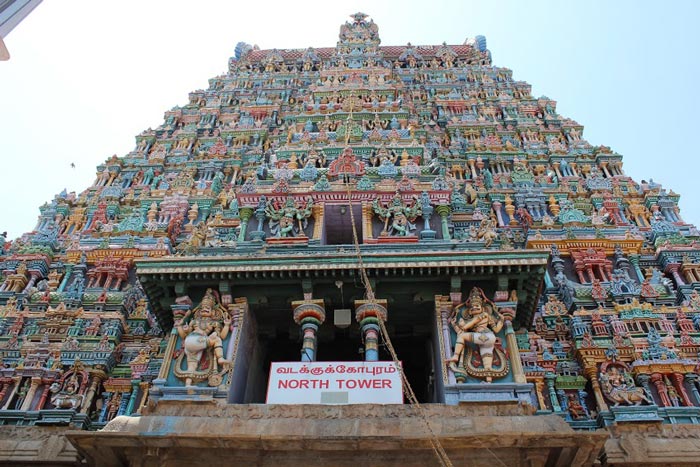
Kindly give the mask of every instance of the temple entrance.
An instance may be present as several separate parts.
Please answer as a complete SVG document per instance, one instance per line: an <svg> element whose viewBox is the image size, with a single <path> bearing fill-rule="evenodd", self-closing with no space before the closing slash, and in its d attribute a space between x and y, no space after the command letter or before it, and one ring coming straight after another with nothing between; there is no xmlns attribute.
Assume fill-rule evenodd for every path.
<svg viewBox="0 0 700 467"><path fill-rule="evenodd" d="M431 319L432 315L432 302L421 305L399 303L391 314L387 326L390 338L399 359L402 363L405 374L419 402L437 402L434 389L435 371L433 367L435 340ZM262 308L256 311L257 330L257 343L253 353L249 373L246 400L250 403L264 403L266 399L269 374L272 362L301 362L302 336L300 328L294 321L287 307L279 309ZM365 358L360 326L354 320L348 327L342 328L335 326L333 322L333 308L327 308L327 317L325 322L318 328L316 362L362 362ZM391 361L391 355L384 341L379 339L379 361Z"/></svg>

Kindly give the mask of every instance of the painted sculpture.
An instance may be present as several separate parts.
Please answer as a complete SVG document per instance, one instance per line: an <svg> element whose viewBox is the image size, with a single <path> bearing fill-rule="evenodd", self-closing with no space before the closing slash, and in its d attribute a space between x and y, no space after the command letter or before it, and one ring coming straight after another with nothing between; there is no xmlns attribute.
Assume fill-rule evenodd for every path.
<svg viewBox="0 0 700 467"><path fill-rule="evenodd" d="M229 361L224 356L223 341L228 336L231 319L226 309L220 305L212 289L207 289L206 293L199 306L192 310L188 310L175 326L182 340L182 352L175 363L175 375L179 378L184 379L186 386L191 386L193 382L205 380L211 386L218 386L221 382L222 374L228 370Z"/></svg>
<svg viewBox="0 0 700 467"><path fill-rule="evenodd" d="M467 301L455 307L450 322L456 336L453 355L449 360L450 368L461 375L465 373L489 382L495 377L501 377L509 372L509 364L505 354L498 344L496 334L500 332L504 324L504 317L496 311L494 304L485 298L482 290L475 287L471 291ZM463 380L464 376L457 377Z"/></svg>

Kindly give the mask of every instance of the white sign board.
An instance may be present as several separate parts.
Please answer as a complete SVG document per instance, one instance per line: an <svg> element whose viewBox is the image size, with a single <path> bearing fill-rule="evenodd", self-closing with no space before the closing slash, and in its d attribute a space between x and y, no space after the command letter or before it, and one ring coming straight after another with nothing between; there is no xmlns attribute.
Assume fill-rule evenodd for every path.
<svg viewBox="0 0 700 467"><path fill-rule="evenodd" d="M403 404L402 384L399 370L393 362L363 362L275 362L271 364L266 402L272 404L361 404L365 403L384 404Z"/></svg>

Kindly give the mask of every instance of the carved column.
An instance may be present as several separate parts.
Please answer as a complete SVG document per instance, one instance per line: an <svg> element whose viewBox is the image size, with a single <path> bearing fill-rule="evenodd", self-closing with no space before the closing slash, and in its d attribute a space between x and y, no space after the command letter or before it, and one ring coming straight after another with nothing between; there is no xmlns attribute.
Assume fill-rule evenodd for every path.
<svg viewBox="0 0 700 467"><path fill-rule="evenodd" d="M149 393L150 387L150 383L147 381L143 381L139 383L141 395L138 403L138 407L136 411L137 414L141 414L142 409L145 405Z"/></svg>
<svg viewBox="0 0 700 467"><path fill-rule="evenodd" d="M40 273L37 271L29 271L30 276L30 280L29 281L22 291L22 293L26 293L33 287L37 280L40 276Z"/></svg>
<svg viewBox="0 0 700 467"><path fill-rule="evenodd" d="M698 380L698 375L693 373L687 373L684 378L690 382L691 390L696 402L695 404L691 404L691 406L695 406L700 405L700 392L698 392L697 384Z"/></svg>
<svg viewBox="0 0 700 467"><path fill-rule="evenodd" d="M11 380L4 380L3 379L2 384L0 391L0 402L3 400L11 383Z"/></svg>
<svg viewBox="0 0 700 467"><path fill-rule="evenodd" d="M671 272L672 275L675 281L677 286L685 285L685 283L683 279L679 273L679 269L681 265L677 263L673 263L671 264L670 264L666 267L665 272Z"/></svg>
<svg viewBox="0 0 700 467"><path fill-rule="evenodd" d="M598 378L597 371L597 367L594 365L585 367L585 376L587 376L591 383L591 385L598 408L598 412L606 412L610 410L606 403L602 393L600 384Z"/></svg>
<svg viewBox="0 0 700 467"><path fill-rule="evenodd" d="M364 300L355 300L356 319L360 325L360 329L362 334L365 348L364 356L366 361L378 361L379 357L378 348L380 329L379 320L386 321L388 313L386 308L387 300L376 300L372 301Z"/></svg>
<svg viewBox="0 0 700 467"><path fill-rule="evenodd" d="M59 292L63 292L63 291L69 280L71 276L74 265L69 263L70 264L66 264L65 268L65 272L62 280L57 290Z"/></svg>
<svg viewBox="0 0 700 467"><path fill-rule="evenodd" d="M12 378L12 379L14 383L12 390L5 403L2 407L2 410L7 410L15 395L20 387L22 378L20 377L22 376L16 376Z"/></svg>
<svg viewBox="0 0 700 467"><path fill-rule="evenodd" d="M435 297L436 313L439 313L441 320L441 328L443 345L441 361L446 361L452 356L451 339L449 328L449 319L453 303L448 297L437 295ZM455 384L456 380L452 371L447 366L447 376L449 384Z"/></svg>
<svg viewBox="0 0 700 467"><path fill-rule="evenodd" d="M119 416L127 414L127 407L130 401L130 398L126 397L128 393L124 392L121 392L120 402L118 410L116 415L114 417Z"/></svg>
<svg viewBox="0 0 700 467"><path fill-rule="evenodd" d="M134 409L137 399L139 390L139 386L140 380L131 380L131 391L127 406L125 412L126 415L130 415L133 413Z"/></svg>
<svg viewBox="0 0 700 467"><path fill-rule="evenodd" d="M167 378L170 367L173 361L173 355L178 337L176 326L173 326L169 338L164 354L164 358L158 375L158 379L163 381ZM192 303L186 295L184 295L184 290L179 292L178 292L176 287L176 292L180 298L185 299L178 303L171 306L175 322L176 323L191 309ZM189 303L184 303L186 301Z"/></svg>
<svg viewBox="0 0 700 467"><path fill-rule="evenodd" d="M659 373L655 373L651 375L651 381L654 385L657 390L659 397L662 406L668 407L673 406L669 398L668 393L663 376Z"/></svg>
<svg viewBox="0 0 700 467"><path fill-rule="evenodd" d="M112 393L108 391L102 393L103 401L103 406L100 414L99 421L102 422L108 421L106 419L109 406L110 397Z"/></svg>
<svg viewBox="0 0 700 467"><path fill-rule="evenodd" d="M450 208L446 205L438 205L435 210L441 219L442 235L444 240L451 240L447 219L450 213Z"/></svg>
<svg viewBox="0 0 700 467"><path fill-rule="evenodd" d="M640 283L644 281L645 278L643 273L640 268L639 263L640 255L636 254L632 254L630 255L629 256L630 262L632 263L634 270Z"/></svg>
<svg viewBox="0 0 700 467"><path fill-rule="evenodd" d="M681 398L684 406L692 407L693 405L686 390L684 383L684 375L680 373L673 373L671 376L673 384Z"/></svg>
<svg viewBox="0 0 700 467"><path fill-rule="evenodd" d="M544 399L543 394L544 389L545 385L544 381L538 378L535 382L536 394L540 410L548 410L548 408Z"/></svg>
<svg viewBox="0 0 700 467"><path fill-rule="evenodd" d="M240 217L241 221L239 231L238 241L245 241L247 227L249 220L252 216L253 212L253 208L241 208L239 212Z"/></svg>
<svg viewBox="0 0 700 467"><path fill-rule="evenodd" d="M505 308L498 311L505 317L505 332L506 340L513 378L515 383L523 384L527 383L522 364L516 338L512 324L513 318L514 320L515 310L511 308Z"/></svg>
<svg viewBox="0 0 700 467"><path fill-rule="evenodd" d="M373 211L372 204L364 200L361 205L362 213L362 236L363 242L373 238L373 232L372 221Z"/></svg>
<svg viewBox="0 0 700 467"><path fill-rule="evenodd" d="M37 377L31 377L31 384L29 389L26 395L22 405L19 410L26 411L30 410L34 397L39 386L41 382L41 378Z"/></svg>
<svg viewBox="0 0 700 467"><path fill-rule="evenodd" d="M48 380L43 380L42 383L44 383L44 388L41 395L40 399L37 405L36 410L40 410L43 408L49 393L50 387L50 385L55 381L52 379Z"/></svg>
<svg viewBox="0 0 700 467"><path fill-rule="evenodd" d="M292 302L293 310L293 315L295 323L301 326L303 336L303 340L301 352L301 361L315 361L317 349L317 332L319 327L325 320L325 316L324 303L323 299L312 299L310 293L308 298L304 300Z"/></svg>
<svg viewBox="0 0 700 467"><path fill-rule="evenodd" d="M560 162L553 162L552 165L553 169L554 169L556 174L558 178L563 178L563 176L561 172L560 171Z"/></svg>
<svg viewBox="0 0 700 467"><path fill-rule="evenodd" d="M104 377L107 377L103 372L99 371L92 374L91 382L82 405L81 408L80 413L87 414L91 406L98 389L99 385Z"/></svg>
<svg viewBox="0 0 700 467"><path fill-rule="evenodd" d="M312 235L312 239L316 240L320 240L323 232L323 228L325 212L325 204L321 203L315 203L312 208L312 213L314 220L314 227Z"/></svg>
<svg viewBox="0 0 700 467"><path fill-rule="evenodd" d="M562 410L559 404L558 397L556 391L554 387L554 383L556 375L552 373L547 373L545 376L546 383L551 404L554 412L561 412Z"/></svg>
<svg viewBox="0 0 700 467"><path fill-rule="evenodd" d="M504 226L505 222L503 218L501 210L502 204L502 203L497 200L492 203L493 212L494 211L495 213L497 218L498 226L500 227Z"/></svg>

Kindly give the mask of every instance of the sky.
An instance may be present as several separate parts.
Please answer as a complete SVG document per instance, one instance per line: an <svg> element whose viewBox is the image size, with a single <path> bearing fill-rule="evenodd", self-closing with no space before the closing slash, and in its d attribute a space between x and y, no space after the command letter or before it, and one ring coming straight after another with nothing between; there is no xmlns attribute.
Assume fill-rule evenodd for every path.
<svg viewBox="0 0 700 467"><path fill-rule="evenodd" d="M681 194L681 216L688 222L700 225L700 194L697 129L700 92L697 85L700 30L694 23L700 12L700 1L507 1L437 0L423 1L265 2L125 0L114 2L65 0L42 3L4 39L12 58L0 64L0 229L7 231L9 240L35 228L39 207L64 189L81 192L95 181L95 167L114 154L122 156L134 148L135 134L162 124L164 112L177 105L186 105L189 91L207 88L208 79L224 72L239 40L265 48L335 47L340 26L354 12L363 11L377 22L382 45L460 44L473 35L485 35L495 65L514 69L514 78L532 84L534 96L545 95L558 101L558 112L586 126L583 135L593 146L603 144L623 155L625 172L637 181L652 179Z"/></svg>

